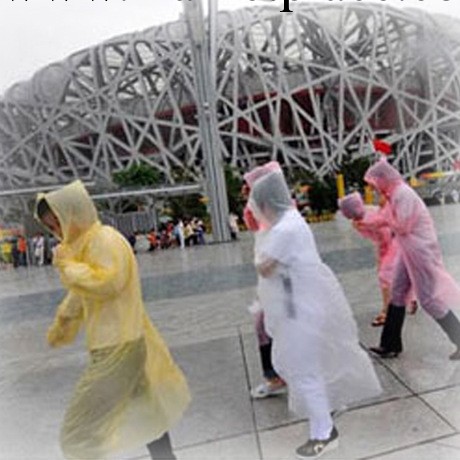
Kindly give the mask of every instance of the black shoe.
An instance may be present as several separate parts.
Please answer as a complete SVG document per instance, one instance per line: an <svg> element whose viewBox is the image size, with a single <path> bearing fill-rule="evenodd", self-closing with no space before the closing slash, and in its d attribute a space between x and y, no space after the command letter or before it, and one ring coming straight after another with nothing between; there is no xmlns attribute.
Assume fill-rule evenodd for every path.
<svg viewBox="0 0 460 460"><path fill-rule="evenodd" d="M391 359L395 358L399 355L400 351L391 351L386 349L382 347L370 347L369 350L379 356L380 358L385 359Z"/></svg>
<svg viewBox="0 0 460 460"><path fill-rule="evenodd" d="M302 460L307 459L318 458L323 454L338 447L338 432L334 426L328 439L324 440L319 440L311 439L301 446L296 450L296 454L297 458Z"/></svg>

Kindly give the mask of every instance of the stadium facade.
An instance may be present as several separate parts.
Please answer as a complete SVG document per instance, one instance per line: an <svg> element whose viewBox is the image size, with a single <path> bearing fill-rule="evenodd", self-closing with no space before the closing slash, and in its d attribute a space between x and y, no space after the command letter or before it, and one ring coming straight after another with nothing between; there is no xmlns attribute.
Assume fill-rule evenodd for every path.
<svg viewBox="0 0 460 460"><path fill-rule="evenodd" d="M280 13L279 8L267 6L218 13L216 69L217 113L220 146L225 162L243 170L263 160L276 159L287 168L301 168L322 176L338 169L345 156L356 157L369 154L369 140L378 136L393 143L395 165L407 176L416 176L422 172L452 168L460 151L460 29L458 20L413 9L395 9L382 4L348 3L341 5L324 3L293 3L293 13ZM197 96L191 48L185 22L180 21L117 37L71 55L38 71L30 81L15 84L0 99L0 186L2 191L67 182L75 177L105 185L112 183L112 174L140 161L160 170L167 183L175 183L177 171L183 171L195 181L203 180L204 167L197 113ZM1 198L3 219L14 208L26 206L25 198Z"/></svg>

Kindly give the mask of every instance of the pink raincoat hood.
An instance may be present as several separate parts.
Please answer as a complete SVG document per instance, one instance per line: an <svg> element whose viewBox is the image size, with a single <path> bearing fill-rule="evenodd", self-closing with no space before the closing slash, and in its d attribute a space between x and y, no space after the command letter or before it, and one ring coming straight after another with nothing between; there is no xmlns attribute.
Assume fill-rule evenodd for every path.
<svg viewBox="0 0 460 460"><path fill-rule="evenodd" d="M276 172L281 173L282 171L280 164L276 161L272 161L260 166L259 166L248 172L244 174L244 179L250 188L253 188L255 182L259 179L271 173Z"/></svg>
<svg viewBox="0 0 460 460"><path fill-rule="evenodd" d="M272 161L256 168L244 175L245 180L251 189L247 205L251 211L260 229L269 229L286 211L294 208L289 189L286 182L281 168L278 162Z"/></svg>
<svg viewBox="0 0 460 460"><path fill-rule="evenodd" d="M394 167L389 164L385 158L382 158L368 169L364 177L365 181L376 188L380 192L387 196L390 196L395 188L404 181L400 174Z"/></svg>
<svg viewBox="0 0 460 460"><path fill-rule="evenodd" d="M344 216L349 219L362 219L365 214L365 210L364 203L361 196L359 192L354 192L338 200L338 204L339 208Z"/></svg>

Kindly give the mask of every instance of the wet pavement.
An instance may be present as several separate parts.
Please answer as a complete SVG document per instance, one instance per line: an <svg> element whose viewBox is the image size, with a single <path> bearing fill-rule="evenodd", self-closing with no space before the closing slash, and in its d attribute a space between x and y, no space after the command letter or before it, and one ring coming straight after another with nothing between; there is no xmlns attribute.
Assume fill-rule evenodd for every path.
<svg viewBox="0 0 460 460"><path fill-rule="evenodd" d="M252 262L252 236L244 232L238 242L138 254L144 296L149 314L162 333L189 380L193 401L183 420L170 433L179 460L244 460L293 459L295 448L307 440L307 422L288 413L286 396L254 401L250 398L249 389L261 382L261 372L251 316L247 309L254 297L256 277ZM0 271L0 460L62 460L58 444L60 424L74 385L86 362L83 337L70 347L54 350L46 346L45 335L57 304L64 295L53 267ZM395 360L373 360L385 391L380 397L353 408L337 417L336 422L340 435L340 448L321 457L326 459L445 460L460 460L460 362L449 362L448 356L453 347L433 320L420 310L413 316L408 316L404 330L405 351ZM338 216L335 221L312 224L320 254L341 280L357 321L362 345L367 347L378 343L380 329L369 326L381 303L377 281L373 246L355 233L348 222ZM437 227L446 265L455 278L460 281L460 205L447 205L430 208ZM141 448L113 458L126 460L147 459L147 450Z"/></svg>

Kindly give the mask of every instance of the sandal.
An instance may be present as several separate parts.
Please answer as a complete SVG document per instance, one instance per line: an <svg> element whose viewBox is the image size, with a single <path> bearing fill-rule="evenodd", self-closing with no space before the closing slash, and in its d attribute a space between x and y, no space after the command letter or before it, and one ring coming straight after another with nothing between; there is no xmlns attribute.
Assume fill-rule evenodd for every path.
<svg viewBox="0 0 460 460"><path fill-rule="evenodd" d="M251 397L254 399L263 399L268 397L273 396L281 395L287 393L287 386L285 382L281 379L277 379L273 381L266 381L259 385L255 388L251 390Z"/></svg>
<svg viewBox="0 0 460 460"><path fill-rule="evenodd" d="M374 318L371 324L374 327L379 327L384 325L386 320L386 314L384 313L380 313Z"/></svg>

